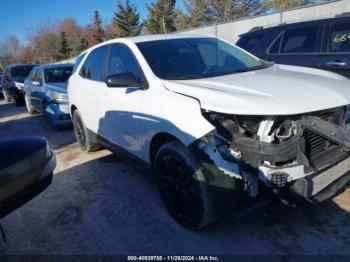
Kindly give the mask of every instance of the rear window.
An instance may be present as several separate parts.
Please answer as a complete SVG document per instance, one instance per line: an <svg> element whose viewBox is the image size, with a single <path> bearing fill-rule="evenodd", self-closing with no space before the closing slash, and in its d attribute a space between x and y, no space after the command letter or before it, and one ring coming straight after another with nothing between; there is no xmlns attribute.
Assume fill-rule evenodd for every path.
<svg viewBox="0 0 350 262"><path fill-rule="evenodd" d="M64 83L68 81L68 79L72 73L72 71L73 67L69 66L71 67L61 67L55 68L45 69L45 81L48 83Z"/></svg>
<svg viewBox="0 0 350 262"><path fill-rule="evenodd" d="M315 52L316 43L319 26L313 26L311 27L304 27L291 29L287 29L285 32L282 43L280 53L310 53Z"/></svg>
<svg viewBox="0 0 350 262"><path fill-rule="evenodd" d="M258 35L244 36L237 42L237 46L238 46L250 52L251 51L260 43L263 38L263 35L261 34Z"/></svg>
<svg viewBox="0 0 350 262"><path fill-rule="evenodd" d="M347 20L343 22L335 22L331 27L330 40L329 51L332 52L350 52L350 20Z"/></svg>
<svg viewBox="0 0 350 262"><path fill-rule="evenodd" d="M11 68L11 73L12 77L19 77L24 78L28 76L31 71L36 65L30 65L26 66L16 66Z"/></svg>

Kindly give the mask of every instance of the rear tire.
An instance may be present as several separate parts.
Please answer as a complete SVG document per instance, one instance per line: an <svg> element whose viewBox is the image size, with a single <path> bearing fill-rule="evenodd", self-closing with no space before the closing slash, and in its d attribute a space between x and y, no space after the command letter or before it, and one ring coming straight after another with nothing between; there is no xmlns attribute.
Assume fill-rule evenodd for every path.
<svg viewBox="0 0 350 262"><path fill-rule="evenodd" d="M81 149L86 152L92 152L96 151L100 149L100 146L96 143L93 142L92 138L90 133L85 126L79 113L76 109L73 114L73 123L75 135L78 143Z"/></svg>
<svg viewBox="0 0 350 262"><path fill-rule="evenodd" d="M11 95L10 97L9 94L7 92L3 91L4 100L8 103L12 101Z"/></svg>
<svg viewBox="0 0 350 262"><path fill-rule="evenodd" d="M185 227L193 229L201 228L210 224L216 220L217 216L211 199L209 195L209 188L206 182L202 171L198 162L192 152L178 141L173 141L163 145L157 152L153 165L159 191L162 199L171 216L180 224Z"/></svg>

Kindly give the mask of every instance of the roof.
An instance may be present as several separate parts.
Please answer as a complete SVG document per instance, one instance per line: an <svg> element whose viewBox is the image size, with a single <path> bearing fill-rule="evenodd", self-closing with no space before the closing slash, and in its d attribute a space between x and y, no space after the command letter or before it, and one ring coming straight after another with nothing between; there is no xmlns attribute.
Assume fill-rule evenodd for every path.
<svg viewBox="0 0 350 262"><path fill-rule="evenodd" d="M40 66L44 69L48 69L57 68L67 67L71 66L71 67L75 66L72 64L68 64L69 63L65 64L48 64Z"/></svg>
<svg viewBox="0 0 350 262"><path fill-rule="evenodd" d="M344 13L330 17L315 18L308 20L298 20L286 22L281 22L279 23L262 26L256 26L252 28L247 32L240 34L239 37L250 34L255 33L261 32L263 30L276 28L282 26L299 24L311 22L322 21L336 19L342 18L346 18L350 17L350 12L344 12Z"/></svg>
<svg viewBox="0 0 350 262"><path fill-rule="evenodd" d="M192 34L183 34L174 33L170 34L165 34L147 35L131 37L125 38L135 43L138 43L152 41L164 40L177 39L194 38L198 38L209 37L207 36ZM110 41L113 42L113 40Z"/></svg>
<svg viewBox="0 0 350 262"><path fill-rule="evenodd" d="M12 64L14 65L10 65L6 68L10 68L8 69L12 68L26 66L36 66L39 64Z"/></svg>

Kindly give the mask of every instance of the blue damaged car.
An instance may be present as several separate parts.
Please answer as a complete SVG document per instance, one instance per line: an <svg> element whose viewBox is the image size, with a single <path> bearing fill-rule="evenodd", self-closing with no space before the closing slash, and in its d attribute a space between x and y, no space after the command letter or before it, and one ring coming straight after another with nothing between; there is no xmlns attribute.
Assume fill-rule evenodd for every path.
<svg viewBox="0 0 350 262"><path fill-rule="evenodd" d="M54 64L50 65L43 65L34 67L28 77L24 82L24 97L27 109L30 114L43 113L49 124L54 127L66 127L71 125L71 119L69 111L67 89L67 82L73 70L73 65L69 64Z"/></svg>

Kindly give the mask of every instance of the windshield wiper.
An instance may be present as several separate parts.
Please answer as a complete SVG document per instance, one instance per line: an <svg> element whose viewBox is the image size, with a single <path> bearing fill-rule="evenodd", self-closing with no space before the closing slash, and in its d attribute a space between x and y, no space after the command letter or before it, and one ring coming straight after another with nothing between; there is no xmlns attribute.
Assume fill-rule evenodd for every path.
<svg viewBox="0 0 350 262"><path fill-rule="evenodd" d="M203 78L204 75L187 75L185 76L178 77L174 78L170 78L169 80L185 80L194 79Z"/></svg>

